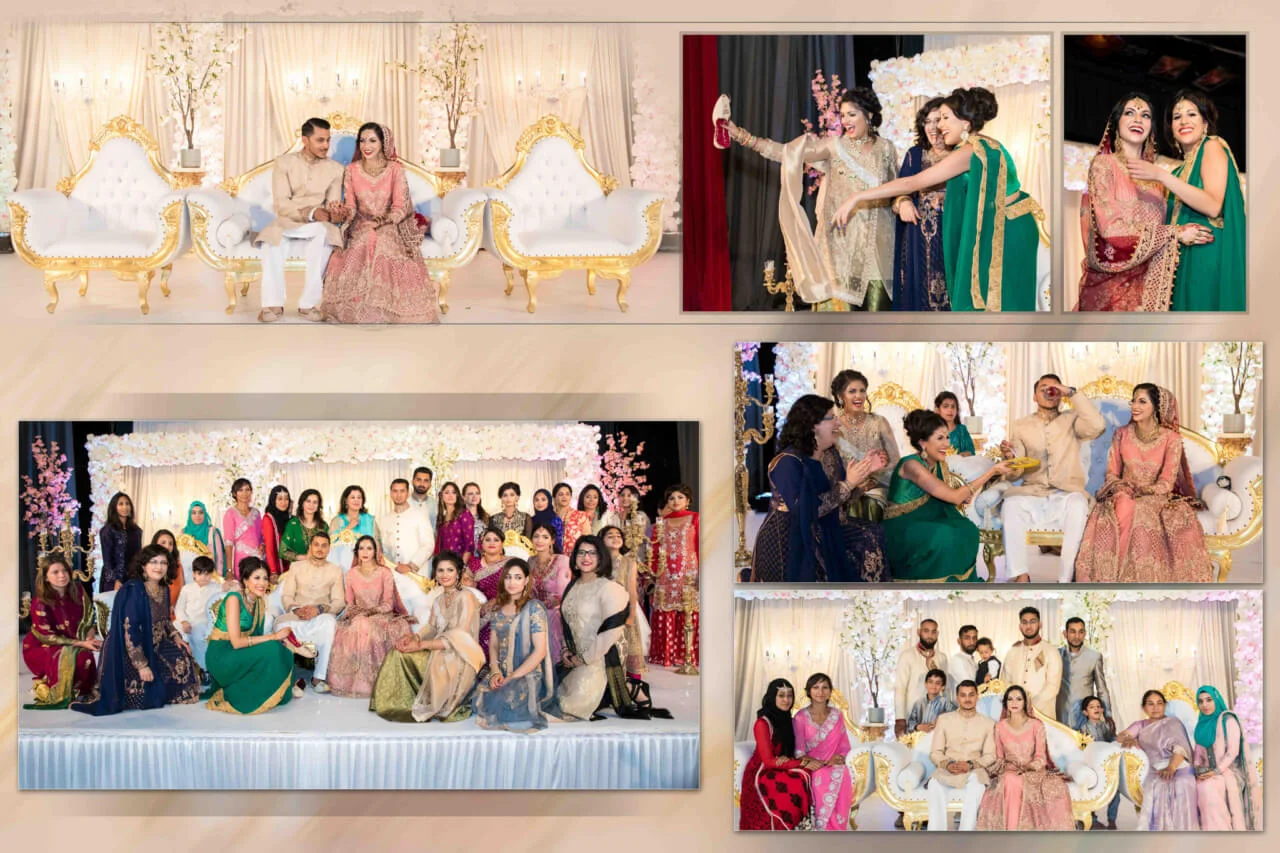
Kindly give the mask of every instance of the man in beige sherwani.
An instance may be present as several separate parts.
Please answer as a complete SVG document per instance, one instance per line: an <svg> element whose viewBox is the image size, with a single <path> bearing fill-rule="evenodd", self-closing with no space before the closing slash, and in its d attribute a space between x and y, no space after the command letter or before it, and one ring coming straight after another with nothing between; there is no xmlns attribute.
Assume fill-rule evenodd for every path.
<svg viewBox="0 0 1280 853"><path fill-rule="evenodd" d="M951 827L947 807L951 793L956 789L964 791L959 826L960 831L971 831L975 829L978 810L990 780L990 774L997 761L994 733L995 722L977 711L978 689L974 681L963 681L955 688L958 710L943 714L937 718L932 735L930 760L937 766L927 785L927 795L930 831L945 831Z"/></svg>
<svg viewBox="0 0 1280 853"><path fill-rule="evenodd" d="M1064 531L1058 582L1067 583L1073 581L1075 562L1093 500L1086 489L1087 475L1081 460L1081 443L1102 436L1106 426L1104 418L1087 396L1063 385L1055 374L1047 374L1037 380L1034 391L1037 412L1015 421L1008 440L1001 443L1003 458L1028 457L1038 459L1041 463L1005 492L1001 506L1006 572L1011 581L1029 582L1029 547L1026 541L1028 531L1035 529L1054 529ZM1064 412L1061 407L1063 399L1072 400L1072 409Z"/></svg>
<svg viewBox="0 0 1280 853"><path fill-rule="evenodd" d="M314 676L311 683L317 693L328 693L327 670L336 631L336 620L346 604L343 573L341 568L327 560L330 544L329 533L317 529L311 540L306 559L292 563L281 582L281 604L285 612L276 618L273 627L289 626L299 640L313 642L317 649Z"/></svg>
<svg viewBox="0 0 1280 853"><path fill-rule="evenodd" d="M1041 617L1037 608L1028 605L1019 612L1019 627L1023 640L1013 646L1004 659L1002 670L1003 679L1010 685L1019 685L1024 688L1037 714L1045 719L1055 719L1057 712L1057 698L1062 682L1062 656L1059 649L1049 644L1041 635Z"/></svg>
<svg viewBox="0 0 1280 853"><path fill-rule="evenodd" d="M332 248L342 246L342 236L338 225L349 217L350 210L342 204L343 166L329 157L330 125L325 119L311 118L301 126L301 150L282 155L275 161L272 177L272 198L276 218L251 239L259 250L262 267L262 308L257 318L262 322L275 322L283 317L285 301L285 269L290 241L305 241L305 287L299 302L299 313L313 322L325 319L320 308L324 273Z"/></svg>
<svg viewBox="0 0 1280 853"><path fill-rule="evenodd" d="M918 642L902 650L895 668L894 702L895 714L895 735L900 738L906 734L907 716L913 705L925 696L925 680L928 672L934 669L946 669L944 656L936 649L938 637L938 626L935 620L927 618L920 622L917 632Z"/></svg>

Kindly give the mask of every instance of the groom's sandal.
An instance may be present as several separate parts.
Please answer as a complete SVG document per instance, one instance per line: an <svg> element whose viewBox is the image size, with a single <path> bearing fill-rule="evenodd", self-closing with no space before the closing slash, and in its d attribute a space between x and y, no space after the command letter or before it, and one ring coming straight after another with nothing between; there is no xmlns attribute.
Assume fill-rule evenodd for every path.
<svg viewBox="0 0 1280 853"><path fill-rule="evenodd" d="M284 313L283 308L277 307L265 307L258 313L258 321L265 323L273 323L282 319Z"/></svg>
<svg viewBox="0 0 1280 853"><path fill-rule="evenodd" d="M313 322L321 322L325 320L325 315L318 306L307 309L298 308L298 313L306 319Z"/></svg>
<svg viewBox="0 0 1280 853"><path fill-rule="evenodd" d="M727 122L731 115L730 106L730 98L722 93L718 99L713 110L713 145L718 149L724 150L732 146Z"/></svg>
<svg viewBox="0 0 1280 853"><path fill-rule="evenodd" d="M312 687L315 693L320 694L327 694L331 692L331 689L325 680L312 679Z"/></svg>
<svg viewBox="0 0 1280 853"><path fill-rule="evenodd" d="M310 642L303 642L298 639L294 633L290 630L289 634L282 641L294 654L305 658L314 659L318 653L316 646Z"/></svg>

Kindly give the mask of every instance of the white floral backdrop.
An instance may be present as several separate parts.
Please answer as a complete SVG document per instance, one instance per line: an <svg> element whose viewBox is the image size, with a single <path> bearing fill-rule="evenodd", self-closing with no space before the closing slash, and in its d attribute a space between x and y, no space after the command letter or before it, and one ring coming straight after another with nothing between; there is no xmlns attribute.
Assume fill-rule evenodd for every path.
<svg viewBox="0 0 1280 853"><path fill-rule="evenodd" d="M17 31L16 25L11 22L0 26L0 234L8 233L10 226L9 213L5 198L17 188L16 159L16 129L14 123L14 101L15 72L14 61Z"/></svg>
<svg viewBox="0 0 1280 853"><path fill-rule="evenodd" d="M872 648L877 641L903 648L913 640L918 622L927 616L940 622L940 648L947 657L957 650L954 639L961 624L971 623L996 641L998 657L1017 639L1016 612L1027 602L1041 609L1046 641L1062 645L1061 625L1075 614L1086 620L1090 644L1105 655L1117 722L1125 725L1137 718L1141 691L1178 679L1193 691L1204 682L1217 686L1240 717L1251 743L1263 740L1263 653L1262 592L1257 590L1159 590L1002 592L921 590L882 592L815 590L741 590L735 593L737 740L746 740L767 681L780 676L801 683L811 672L828 672L859 714L866 699L866 687L851 656L851 647ZM892 706L892 673L887 690L881 687L880 706ZM874 596L876 606L869 611L864 600Z"/></svg>

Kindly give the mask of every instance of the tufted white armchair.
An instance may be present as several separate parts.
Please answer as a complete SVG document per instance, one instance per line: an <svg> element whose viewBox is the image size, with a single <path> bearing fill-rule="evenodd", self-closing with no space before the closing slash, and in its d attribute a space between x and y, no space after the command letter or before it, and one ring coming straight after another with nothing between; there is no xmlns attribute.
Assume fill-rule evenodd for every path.
<svg viewBox="0 0 1280 853"><path fill-rule="evenodd" d="M1195 489L1206 508L1198 513L1211 560L1218 566L1218 582L1225 581L1231 571L1232 553L1252 543L1262 535L1263 463L1259 456L1235 456L1231 449L1189 428L1181 427L1184 448ZM1086 472L1088 492L1096 493L1104 483L1108 456L1114 431L1130 421L1129 405L1134 385L1110 376L1103 376L1079 389L1095 403L1106 423L1105 433L1098 438L1081 444L1081 462ZM1049 530L1028 532L1027 545L1061 546L1062 532ZM993 534L999 536L998 514L994 507L982 524L984 543ZM1216 484L1222 475L1230 479L1229 489ZM987 560L990 568L994 557Z"/></svg>
<svg viewBox="0 0 1280 853"><path fill-rule="evenodd" d="M617 303L626 312L631 270L653 257L661 238L662 194L637 188L619 188L615 178L601 174L585 160L585 143L579 132L554 115L546 115L525 130L517 143L517 162L489 185L490 208L486 226L486 248L501 258L507 280L506 294L513 292L515 271L519 271L526 285L529 313L536 311L539 280L556 277L566 270L586 270L588 292L594 294L597 277L618 281Z"/></svg>
<svg viewBox="0 0 1280 853"><path fill-rule="evenodd" d="M247 296L249 284L261 275L260 250L250 242L251 235L261 230L275 218L272 196L273 161L262 164L216 188L196 189L187 196L192 218L192 236L197 254L208 265L223 272L228 303L226 313L235 313L238 292ZM423 242L421 252L432 277L439 282L441 312L448 312L447 294L453 270L469 264L481 246L486 195L483 191L461 188L439 197L435 176L414 162L402 160L415 210L430 220L430 230ZM331 126L330 157L345 166L350 163L356 148L356 134L362 122L342 114L327 116ZM305 270L304 245L299 241L290 241L286 270ZM301 145L300 137L288 151L297 151Z"/></svg>
<svg viewBox="0 0 1280 853"><path fill-rule="evenodd" d="M1046 744L1055 766L1069 777L1068 784L1074 818L1088 829L1092 822L1092 813L1108 804L1120 786L1122 750L1117 744L1096 743L1043 714L1039 714L1046 726ZM908 735L904 740L879 742L873 745L877 793L891 808L904 814L904 822L908 829L918 829L928 816L926 786L935 768L930 758L932 732ZM999 720L1003 693L1007 686L1003 681L994 680L980 687L978 712L994 720ZM958 789L952 793L948 807L948 814L958 814L962 805L962 791Z"/></svg>
<svg viewBox="0 0 1280 853"><path fill-rule="evenodd" d="M157 270L163 295L169 296L168 280L173 262L190 244L183 192L177 191L174 177L160 162L158 144L142 125L126 116L119 116L106 123L93 138L87 163L74 175L60 179L56 190L34 189L13 193L8 197L14 248L23 260L44 273L44 284L50 299L46 309L52 314L59 302L57 281L79 278L81 295L86 295L90 270L110 270L122 281L139 281L139 306L144 315L149 312L148 291Z"/></svg>
<svg viewBox="0 0 1280 853"><path fill-rule="evenodd" d="M863 729L851 720L849 705L837 689L832 693L831 704L842 712L852 748L846 757L846 764L852 776L854 786L849 826L852 831L857 829L855 817L860 806L875 790L871 744L866 742ZM734 743L734 829L739 825L741 793L745 784L751 784L744 779L745 768L756 749L753 739ZM802 695L800 701L792 712L793 716L808 703L808 698Z"/></svg>

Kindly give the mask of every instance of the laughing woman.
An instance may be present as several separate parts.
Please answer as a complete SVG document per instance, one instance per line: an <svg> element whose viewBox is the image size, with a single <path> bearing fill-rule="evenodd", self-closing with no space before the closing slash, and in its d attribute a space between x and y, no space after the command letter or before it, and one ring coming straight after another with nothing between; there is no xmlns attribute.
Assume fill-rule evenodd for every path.
<svg viewBox="0 0 1280 853"><path fill-rule="evenodd" d="M893 471L900 457L897 441L889 424L885 418L870 411L868 396L869 384L865 375L856 370L846 369L836 374L831 383L831 392L836 404L835 446L845 464L860 461L878 450L884 461L863 481L850 484L859 490L859 494L849 501L850 515L857 518L878 522L882 520L887 499L887 488Z"/></svg>
<svg viewBox="0 0 1280 853"><path fill-rule="evenodd" d="M998 115L996 97L985 88L955 89L939 107L939 126L945 144L954 150L934 165L910 177L901 178L852 194L834 215L834 226L842 233L857 214L856 209L920 191L945 183L947 213L942 222L943 252L952 311L1036 311L1038 231L1037 221L1045 216L1039 204L1020 187L1012 157L999 141L980 134L984 126Z"/></svg>
<svg viewBox="0 0 1280 853"><path fill-rule="evenodd" d="M283 642L293 634L288 626L269 634L264 633L270 575L268 565L256 558L247 558L240 567L241 591L230 592L217 604L206 659L212 683L207 707L212 710L241 715L258 714L287 703L302 691L292 686L293 652Z"/></svg>
<svg viewBox="0 0 1280 853"><path fill-rule="evenodd" d="M1175 311L1245 311L1246 282L1246 220L1244 199L1237 166L1227 142L1215 135L1218 115L1216 107L1208 96L1196 90L1183 89L1174 97L1166 125L1173 144L1184 159L1171 173L1144 161L1129 163L1129 173L1137 181L1157 181L1168 191L1166 221L1173 226L1197 225L1212 232L1212 240L1198 241L1182 249L1174 282L1171 308Z"/></svg>
<svg viewBox="0 0 1280 853"><path fill-rule="evenodd" d="M881 103L872 88L858 87L843 93L838 106L843 133L839 136L803 135L787 143L756 137L723 118L729 137L767 159L782 163L782 184L778 220L787 246L787 256L799 278L832 310L889 310L892 306L894 219L888 200L901 193L876 196L881 202L866 205L849 219L848 228L832 231L832 217L845 200L864 191L894 183L899 158L893 144L878 132L882 119ZM817 199L817 228L815 233L803 208L805 171L812 164L824 173ZM718 105L718 115L727 112L727 97L722 96L723 108Z"/></svg>

